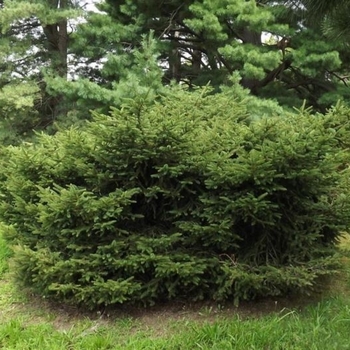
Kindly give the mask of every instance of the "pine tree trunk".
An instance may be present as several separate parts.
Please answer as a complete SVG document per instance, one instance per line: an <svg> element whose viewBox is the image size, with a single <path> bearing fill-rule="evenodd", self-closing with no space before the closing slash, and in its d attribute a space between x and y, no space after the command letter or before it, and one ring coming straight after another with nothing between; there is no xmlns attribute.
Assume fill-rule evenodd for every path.
<svg viewBox="0 0 350 350"><path fill-rule="evenodd" d="M67 63L68 43L67 20L65 19L56 23L43 26L43 30L47 40L47 46L51 63L51 68L55 75L65 78L67 77L68 69ZM49 119L53 120L56 119L59 114L66 113L62 107L63 95L56 96L46 95L46 101L47 105L45 110ZM54 0L49 4L56 9L64 9L68 7L67 0Z"/></svg>
<svg viewBox="0 0 350 350"><path fill-rule="evenodd" d="M169 58L169 64L171 75L171 79L174 79L178 83L181 79L181 58L179 50L177 46L177 42L175 40L174 42L175 48L171 51L171 55ZM175 37L178 38L180 33L176 31L174 34Z"/></svg>
<svg viewBox="0 0 350 350"><path fill-rule="evenodd" d="M194 49L192 53L192 69L195 76L199 76L198 75L200 71L201 66L202 52L199 50Z"/></svg>

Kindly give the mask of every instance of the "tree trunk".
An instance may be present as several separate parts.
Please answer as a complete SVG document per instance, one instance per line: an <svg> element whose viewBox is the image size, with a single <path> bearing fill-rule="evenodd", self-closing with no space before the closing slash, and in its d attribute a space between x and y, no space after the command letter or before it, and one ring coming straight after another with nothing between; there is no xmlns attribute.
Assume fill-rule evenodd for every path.
<svg viewBox="0 0 350 350"><path fill-rule="evenodd" d="M47 47L51 63L51 68L54 74L67 79L68 68L67 64L68 44L67 19L64 19L59 22L42 26L47 42ZM45 109L48 116L52 120L56 119L59 114L66 113L62 107L63 95L53 96L47 94L46 99L47 105ZM49 1L51 7L57 9L64 9L68 7L67 0L53 0Z"/></svg>
<svg viewBox="0 0 350 350"><path fill-rule="evenodd" d="M192 54L192 70L195 76L198 76L200 71L202 59L202 52L199 50L193 49Z"/></svg>
<svg viewBox="0 0 350 350"><path fill-rule="evenodd" d="M179 50L177 41L173 41L173 45L176 46L172 49L171 54L169 58L169 64L171 76L171 79L175 79L176 82L179 82L181 79L181 56ZM174 34L174 38L178 38L180 34L177 30Z"/></svg>

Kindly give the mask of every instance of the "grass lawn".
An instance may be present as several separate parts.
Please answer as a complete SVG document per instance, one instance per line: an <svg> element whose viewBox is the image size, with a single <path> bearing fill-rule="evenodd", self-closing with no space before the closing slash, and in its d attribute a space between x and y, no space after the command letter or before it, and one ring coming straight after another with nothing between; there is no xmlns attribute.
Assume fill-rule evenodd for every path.
<svg viewBox="0 0 350 350"><path fill-rule="evenodd" d="M316 349L323 350L350 349L350 236L345 236L339 247L344 251L344 271L333 278L324 293L309 297L305 296L291 299L271 299L241 304L238 308L228 305L174 303L170 305L160 305L146 310L128 309L123 308L103 311L98 313L90 313L50 303L37 297L25 295L17 290L11 283L6 260L9 253L0 237L0 349L67 350L84 349L88 350L103 349L203 349L282 350L292 349L309 350Z"/></svg>

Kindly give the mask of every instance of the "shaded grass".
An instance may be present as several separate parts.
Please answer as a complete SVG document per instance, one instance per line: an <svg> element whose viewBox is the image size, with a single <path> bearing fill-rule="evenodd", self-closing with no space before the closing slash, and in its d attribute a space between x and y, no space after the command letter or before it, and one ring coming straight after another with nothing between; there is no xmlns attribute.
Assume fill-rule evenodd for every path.
<svg viewBox="0 0 350 350"><path fill-rule="evenodd" d="M341 298L334 298L307 309L300 313L293 311L286 311L261 318L241 319L238 315L228 318L218 319L214 322L207 322L201 323L190 320L185 320L168 323L168 334L155 335L152 329L146 327L134 328L137 322L131 321L129 325L121 321L111 322L107 325L96 326L92 324L80 322L67 331L59 331L49 324L28 324L19 318L0 324L0 348L5 349L136 349L279 349L350 349L348 337L350 326L350 303Z"/></svg>
<svg viewBox="0 0 350 350"><path fill-rule="evenodd" d="M15 288L10 281L6 259L11 254L0 239L0 349L16 350L95 349L204 349L243 349L295 350L314 349L350 349L349 335L350 327L350 261L348 252L350 252L350 237L345 236L340 245L344 253L344 272L333 278L326 293L317 301L302 296L295 300L273 300L254 303L248 303L237 308L225 305L219 306L205 305L198 307L182 305L172 309L160 307L141 311L132 315L116 310L110 313L106 310L100 314L86 314L73 310L68 310L59 305L53 305L41 299L25 296ZM308 303L307 307L300 307Z"/></svg>

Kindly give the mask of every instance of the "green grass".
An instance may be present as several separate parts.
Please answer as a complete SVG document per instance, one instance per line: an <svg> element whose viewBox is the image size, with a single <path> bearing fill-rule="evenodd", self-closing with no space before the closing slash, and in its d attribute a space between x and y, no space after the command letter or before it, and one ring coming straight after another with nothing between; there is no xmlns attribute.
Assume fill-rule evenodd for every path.
<svg viewBox="0 0 350 350"><path fill-rule="evenodd" d="M350 303L338 298L334 298L320 303L316 306L308 308L301 313L296 311L284 312L260 318L242 319L238 316L232 316L228 318L220 318L213 322L202 322L191 320L169 321L163 334L156 334L152 328L133 320L129 324L122 320L110 321L99 326L97 322L81 320L67 330L57 330L52 324L43 322L30 324L27 314L25 318L19 316L0 323L0 349L7 349L101 349L246 349L350 349L349 339L350 319Z"/></svg>
<svg viewBox="0 0 350 350"><path fill-rule="evenodd" d="M344 256L345 269L343 274L334 278L331 284L333 291L325 293L318 300L303 298L291 301L283 300L270 300L242 305L238 308L227 306L203 306L199 307L178 305L172 307L166 306L130 313L124 310L106 311L102 314L89 314L51 304L44 300L24 295L16 289L10 281L6 259L9 255L9 250L5 248L4 242L0 241L0 349L15 350L33 349L37 350L114 349L216 349L220 350L231 349L307 350L318 349L323 350L350 349L349 335L350 329L350 258ZM341 244L342 249L350 251L350 241L347 237Z"/></svg>

